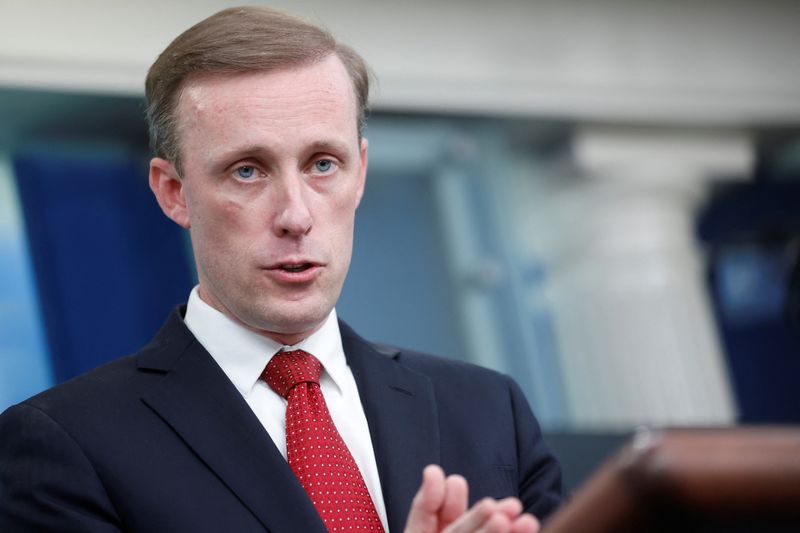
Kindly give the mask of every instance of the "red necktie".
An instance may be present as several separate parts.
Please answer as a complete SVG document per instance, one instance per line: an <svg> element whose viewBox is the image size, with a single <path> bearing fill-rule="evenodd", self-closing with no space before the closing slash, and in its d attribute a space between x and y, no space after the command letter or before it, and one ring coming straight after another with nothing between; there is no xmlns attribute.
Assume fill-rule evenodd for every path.
<svg viewBox="0 0 800 533"><path fill-rule="evenodd" d="M301 350L287 352L279 352L271 359L261 376L274 391L288 400L286 415L286 435L288 463L306 491L328 530L332 532L356 530L371 531L383 531L381 522L357 465L337 430L330 415L319 385L322 365L315 357Z"/></svg>

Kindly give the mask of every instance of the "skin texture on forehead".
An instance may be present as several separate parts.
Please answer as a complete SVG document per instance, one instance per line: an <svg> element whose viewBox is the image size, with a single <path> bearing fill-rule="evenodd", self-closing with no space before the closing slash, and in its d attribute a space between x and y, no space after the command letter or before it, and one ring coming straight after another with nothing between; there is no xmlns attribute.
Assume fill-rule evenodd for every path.
<svg viewBox="0 0 800 533"><path fill-rule="evenodd" d="M291 83L292 73L283 71L272 74L275 81L282 80L280 91L290 92L296 91L295 95L283 94L272 94L268 97L258 94L244 94L234 102L215 91L220 84L226 85L229 89L236 90L239 81L245 84L253 74L243 74L224 78L220 76L193 81L181 95L181 128L185 136L190 134L197 122L210 117L241 116L249 113L262 112L271 114L274 121L281 121L284 127L307 128L314 125L323 126L329 124L332 118L340 119L340 115L355 115L355 98L348 98L350 105L343 107L335 86L331 87L329 82L321 80L323 86L300 90ZM350 132L329 131L328 134L350 134L357 139L356 121L353 117Z"/></svg>
<svg viewBox="0 0 800 533"><path fill-rule="evenodd" d="M281 121L284 127L307 128L314 125L321 129L327 128L326 135L336 134L358 136L356 98L348 80L347 88L342 86L340 75L348 76L337 56L332 54L320 63L332 66L340 76L314 76L313 85L298 87L297 72L310 67L288 68L269 72L271 90L268 96L257 92L239 92L240 96L234 100L218 90L220 86L225 86L227 91L236 91L239 85L247 87L251 78L267 73L252 72L231 74L212 74L198 75L187 80L178 102L178 129L182 142L196 130L199 121L217 119L221 117L241 117L256 112L270 113L274 121ZM341 123L352 122L346 131L339 131L331 128L333 120L337 120L336 127L341 127ZM209 158L219 155L216 150L203 155ZM346 98L347 106L341 106ZM352 121L346 119L352 117Z"/></svg>

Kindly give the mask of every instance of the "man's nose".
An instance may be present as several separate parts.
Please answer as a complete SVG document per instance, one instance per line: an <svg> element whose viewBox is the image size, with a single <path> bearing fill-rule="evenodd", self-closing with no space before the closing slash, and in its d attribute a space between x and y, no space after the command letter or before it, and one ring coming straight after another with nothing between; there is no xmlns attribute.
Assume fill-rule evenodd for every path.
<svg viewBox="0 0 800 533"><path fill-rule="evenodd" d="M276 218L274 222L274 231L279 236L299 236L307 234L311 230L313 219L308 200L308 196L311 192L306 185L302 175L287 176L281 181L279 198L276 198L278 209Z"/></svg>

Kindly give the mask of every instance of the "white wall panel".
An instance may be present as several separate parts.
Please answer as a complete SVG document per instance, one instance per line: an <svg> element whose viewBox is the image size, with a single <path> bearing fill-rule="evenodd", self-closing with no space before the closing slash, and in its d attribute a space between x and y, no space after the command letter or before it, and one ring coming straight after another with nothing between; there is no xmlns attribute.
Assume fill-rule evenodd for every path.
<svg viewBox="0 0 800 533"><path fill-rule="evenodd" d="M596 120L732 124L792 123L800 119L800 2L788 0L709 0L702 2L643 2L635 0L508 0L500 1L452 0L391 2L387 0L279 1L270 3L324 24L364 54L381 79L374 103L377 108L533 115ZM0 3L0 86L44 87L95 92L141 93L145 70L172 37L206 15L233 3L210 0L153 1L45 0L5 0Z"/></svg>

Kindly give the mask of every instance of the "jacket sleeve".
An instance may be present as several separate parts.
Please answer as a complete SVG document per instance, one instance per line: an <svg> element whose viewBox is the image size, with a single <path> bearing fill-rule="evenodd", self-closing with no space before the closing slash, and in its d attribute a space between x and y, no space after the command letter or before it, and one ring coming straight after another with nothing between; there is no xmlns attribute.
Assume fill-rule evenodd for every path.
<svg viewBox="0 0 800 533"><path fill-rule="evenodd" d="M511 400L516 424L516 442L519 472L519 497L523 504L525 511L532 514L541 520L545 519L555 511L561 503L563 496L561 467L544 440L538 423L524 395L515 382L509 378Z"/></svg>
<svg viewBox="0 0 800 533"><path fill-rule="evenodd" d="M119 520L111 502L91 463L78 444L56 421L36 407L23 403L10 408L0 415L0 531L27 532L75 532L104 533L120 531Z"/></svg>

